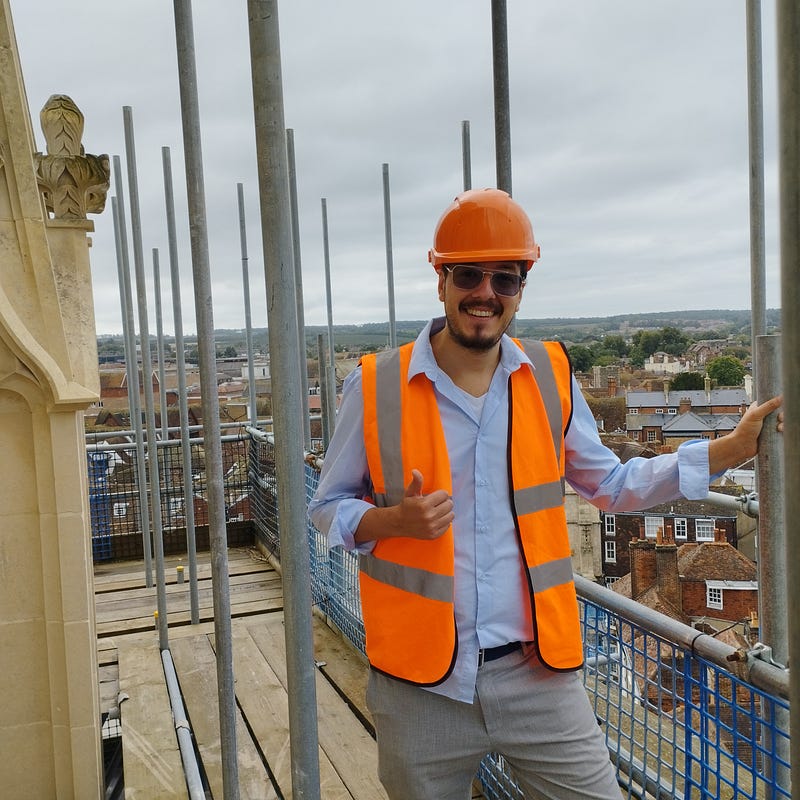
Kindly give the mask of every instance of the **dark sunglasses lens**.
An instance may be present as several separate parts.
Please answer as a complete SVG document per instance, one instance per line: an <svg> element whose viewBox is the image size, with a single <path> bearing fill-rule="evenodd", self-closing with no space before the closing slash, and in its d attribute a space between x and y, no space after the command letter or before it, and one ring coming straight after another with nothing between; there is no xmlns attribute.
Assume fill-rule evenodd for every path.
<svg viewBox="0 0 800 800"><path fill-rule="evenodd" d="M496 294L509 297L514 296L519 292L522 280L519 276L512 273L498 272L485 272L480 269L467 265L458 265L450 268L455 286L461 290L469 291L478 287L483 280L484 274L491 274L490 282L492 289Z"/></svg>
<svg viewBox="0 0 800 800"><path fill-rule="evenodd" d="M501 273L494 273L491 278L491 284L492 288L496 294L506 296L514 296L519 292L521 280L519 276L513 274Z"/></svg>
<svg viewBox="0 0 800 800"><path fill-rule="evenodd" d="M468 266L460 265L452 268L453 281L456 287L462 290L470 290L475 289L480 284L483 279L483 274L481 270Z"/></svg>

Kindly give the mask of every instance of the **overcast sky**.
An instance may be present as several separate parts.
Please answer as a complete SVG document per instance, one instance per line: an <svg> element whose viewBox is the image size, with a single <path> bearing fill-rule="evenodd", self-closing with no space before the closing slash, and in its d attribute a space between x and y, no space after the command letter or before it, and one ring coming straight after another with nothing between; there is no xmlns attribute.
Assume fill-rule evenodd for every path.
<svg viewBox="0 0 800 800"><path fill-rule="evenodd" d="M530 215L543 253L527 285L521 317L602 316L631 312L750 307L749 224L745 3L717 0L508 0L510 96L514 195ZM321 198L327 201L334 324L388 321L382 163L390 168L396 319L422 319L439 313L434 274L426 258L438 216L462 187L461 122L470 121L473 187L495 185L490 0L405 0L401 2L295 0L279 4L286 127L294 130L306 324L326 323ZM50 0L10 0L38 149L45 149L37 115L51 93L69 94L86 116L84 142L87 153L125 157L122 106L132 106L148 292L152 292L152 248L160 249L165 331L173 331L161 148L172 148L185 332L195 331L173 9L165 0L54 2ZM196 0L193 7L215 323L218 329L245 326L236 183L245 187L253 326L267 325L258 200L246 2ZM762 3L767 220L767 304L778 306L775 38L774 3ZM91 254L98 333L121 332L111 201L97 218Z"/></svg>

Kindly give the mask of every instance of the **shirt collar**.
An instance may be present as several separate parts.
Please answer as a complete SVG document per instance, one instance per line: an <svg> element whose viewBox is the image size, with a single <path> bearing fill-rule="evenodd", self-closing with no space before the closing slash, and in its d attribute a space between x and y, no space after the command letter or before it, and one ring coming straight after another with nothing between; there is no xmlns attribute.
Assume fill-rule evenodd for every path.
<svg viewBox="0 0 800 800"><path fill-rule="evenodd" d="M438 317L428 322L415 341L409 365L408 380L421 373L425 374L432 383L436 380L439 370L430 342L431 336L443 328L445 323L445 317ZM532 370L533 365L523 349L517 346L509 336L505 334L501 337L500 347L501 347L499 368L503 369L509 375L515 371L523 364L529 364Z"/></svg>

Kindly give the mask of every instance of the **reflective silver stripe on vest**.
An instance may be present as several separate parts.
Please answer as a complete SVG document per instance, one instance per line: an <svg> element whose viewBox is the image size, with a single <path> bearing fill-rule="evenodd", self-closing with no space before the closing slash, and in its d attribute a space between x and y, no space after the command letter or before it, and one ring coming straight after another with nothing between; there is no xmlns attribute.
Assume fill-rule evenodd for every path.
<svg viewBox="0 0 800 800"><path fill-rule="evenodd" d="M564 423L562 416L562 408L559 394L552 363L544 343L532 340L521 340L524 351L534 366L534 377L540 391L545 407L553 441L557 460L560 467L561 451L561 440Z"/></svg>
<svg viewBox="0 0 800 800"><path fill-rule="evenodd" d="M452 577L441 575L417 568L402 565L384 560L369 554L363 554L359 556L359 569L371 578L380 582L429 599L448 603L452 603L453 597L454 581Z"/></svg>
<svg viewBox="0 0 800 800"><path fill-rule="evenodd" d="M549 562L542 565L528 568L533 588L535 593L542 592L554 587L569 583L573 581L573 567L571 558L566 558Z"/></svg>
<svg viewBox="0 0 800 800"><path fill-rule="evenodd" d="M376 404L379 450L386 494L375 495L374 500L378 506L390 506L398 504L404 496L403 466L401 455L401 426L400 355L398 350L394 349L380 354L376 358Z"/></svg>
<svg viewBox="0 0 800 800"><path fill-rule="evenodd" d="M564 479L555 482L523 488L514 491L514 503L518 516L537 512L542 510L560 507L563 503L565 487Z"/></svg>

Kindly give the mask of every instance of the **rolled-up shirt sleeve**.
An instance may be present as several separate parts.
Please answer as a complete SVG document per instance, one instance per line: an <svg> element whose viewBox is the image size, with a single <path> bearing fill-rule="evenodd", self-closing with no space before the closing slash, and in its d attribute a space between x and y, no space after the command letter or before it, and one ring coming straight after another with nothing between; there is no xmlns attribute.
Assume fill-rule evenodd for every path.
<svg viewBox="0 0 800 800"><path fill-rule="evenodd" d="M341 404L337 414L334 433L324 458L319 484L308 508L309 519L316 528L327 535L329 548L338 546L358 552L369 552L374 546L373 542L358 546L353 539L362 517L373 505L364 499L369 489L368 467L363 438L363 399L359 367L345 379Z"/></svg>
<svg viewBox="0 0 800 800"><path fill-rule="evenodd" d="M573 415L565 440L566 456L565 477L576 492L604 511L631 511L644 509L681 497L692 500L702 499L707 496L709 483L708 441L696 440L682 444L676 452L649 458L635 457L622 464L616 454L601 442L593 416L576 382L573 377Z"/></svg>

